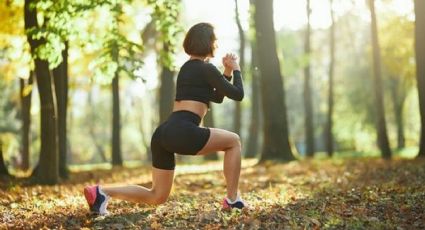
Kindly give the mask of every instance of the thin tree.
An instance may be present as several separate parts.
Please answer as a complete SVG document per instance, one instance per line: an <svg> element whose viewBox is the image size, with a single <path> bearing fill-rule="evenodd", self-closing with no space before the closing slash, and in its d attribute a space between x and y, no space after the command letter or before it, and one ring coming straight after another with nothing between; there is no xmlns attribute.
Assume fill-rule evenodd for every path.
<svg viewBox="0 0 425 230"><path fill-rule="evenodd" d="M309 61L307 65L305 66L304 71L304 100L305 122L305 133L306 149L306 153L307 157L313 157L315 152L314 139L313 116L312 96L311 87L310 80L311 82L311 61ZM307 0L307 6L306 4L307 14L307 24L306 28L304 50L305 48L305 55L311 60L311 26L310 19L311 13L310 0Z"/></svg>
<svg viewBox="0 0 425 230"><path fill-rule="evenodd" d="M277 53L273 17L273 0L254 0L255 10L254 17L256 32L256 39L258 47L258 57L261 76L261 89L262 103L264 118L264 138L261 161L273 159L277 160L290 161L295 159L292 153L289 142L288 130L287 115L283 82L282 76L280 70L280 66Z"/></svg>
<svg viewBox="0 0 425 230"><path fill-rule="evenodd" d="M174 78L175 72L171 70L170 66L162 65L162 70L160 76L160 80L161 84L159 90L159 95L160 101L159 105L160 109L159 113L160 115L160 123L164 122L168 117L171 113L173 108L174 97L175 93L174 94L175 87ZM163 47L164 52L169 52L169 46L166 42L165 44L164 42Z"/></svg>
<svg viewBox="0 0 425 230"><path fill-rule="evenodd" d="M381 151L381 154L384 159L391 159L391 155L392 155L388 139L386 124L385 112L384 105L383 90L381 72L381 62L380 49L378 37L377 26L377 21L376 17L374 0L369 0L370 11L371 15L371 33L372 37L373 57L374 83L375 97L376 119L376 123L378 144Z"/></svg>
<svg viewBox="0 0 425 230"><path fill-rule="evenodd" d="M35 170L33 174L40 184L55 184L59 181L58 164L58 154L57 131L57 115L55 99L55 94L52 77L49 70L48 62L41 59L35 55L37 48L47 41L41 38L34 38L30 32L27 35L27 39L30 45L31 51L35 65L35 73L40 101L40 110L41 123L40 127L41 137L40 160L36 170ZM25 28L27 31L31 31L31 29L38 28L37 13L35 8L29 7L37 1L32 0L25 0L24 10Z"/></svg>
<svg viewBox="0 0 425 230"><path fill-rule="evenodd" d="M112 114L113 112L112 121L112 166L122 166L123 162L121 152L121 126L120 105L119 82L119 70L117 69L114 77L112 81L112 97L113 109ZM119 50L118 44L114 42L112 49L112 55L114 63L118 63L119 59L118 54Z"/></svg>
<svg viewBox="0 0 425 230"><path fill-rule="evenodd" d="M247 145L246 150L245 157L249 158L253 158L257 155L259 147L259 143L260 121L260 96L259 89L260 91L259 80L259 72L257 67L258 65L256 43L254 38L251 42L251 93L252 91L251 102L252 102L250 111L251 115L249 128Z"/></svg>
<svg viewBox="0 0 425 230"><path fill-rule="evenodd" d="M204 120L204 123L205 127L215 127L214 112L213 108L212 106L205 116L203 120ZM219 158L217 152L214 153L205 155L204 158L204 159L209 160L218 160Z"/></svg>
<svg viewBox="0 0 425 230"><path fill-rule="evenodd" d="M65 49L61 52L62 57L62 61L57 67L52 70L54 81L54 88L55 88L58 118L58 128L59 162L59 175L65 179L69 177L69 171L67 167L67 119L68 97L68 42L65 42Z"/></svg>
<svg viewBox="0 0 425 230"><path fill-rule="evenodd" d="M0 175L9 176L9 173L4 161L3 154L3 143L0 137Z"/></svg>
<svg viewBox="0 0 425 230"><path fill-rule="evenodd" d="M21 166L23 170L28 170L30 165L30 135L31 117L30 113L31 109L32 89L33 85L33 76L35 72L31 71L28 79L20 78L20 98L22 114L22 129L21 133L22 137L22 164Z"/></svg>
<svg viewBox="0 0 425 230"><path fill-rule="evenodd" d="M333 0L330 0L330 7L331 23L329 37L330 35L330 57L329 72L329 76L328 107L327 121L326 130L326 147L328 156L331 157L333 156L334 148L333 144L334 140L333 135L333 121L334 99L334 80L335 46L335 24L333 6Z"/></svg>
<svg viewBox="0 0 425 230"><path fill-rule="evenodd" d="M425 1L421 0L415 0L414 3L416 20L415 18L415 42L416 64L416 71L417 85L419 97L419 103L421 122L421 130L419 146L419 150L418 157L425 158Z"/></svg>
<svg viewBox="0 0 425 230"><path fill-rule="evenodd" d="M239 12L238 1L239 0L235 0L235 18L239 36L239 55L240 61L239 61L242 72L243 71L242 75L244 76L245 71L245 39L245 35L241 24ZM234 126L234 132L240 135L241 133L241 127L242 113L241 102L235 101Z"/></svg>

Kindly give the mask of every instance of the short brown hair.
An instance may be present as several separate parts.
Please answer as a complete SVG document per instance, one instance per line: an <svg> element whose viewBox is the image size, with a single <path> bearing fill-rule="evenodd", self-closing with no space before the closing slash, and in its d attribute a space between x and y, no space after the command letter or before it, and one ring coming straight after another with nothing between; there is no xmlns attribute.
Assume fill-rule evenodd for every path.
<svg viewBox="0 0 425 230"><path fill-rule="evenodd" d="M205 56L209 55L213 56L214 49L213 45L216 38L214 31L214 27L208 23L198 23L190 28L185 37L183 45L185 51L188 55Z"/></svg>

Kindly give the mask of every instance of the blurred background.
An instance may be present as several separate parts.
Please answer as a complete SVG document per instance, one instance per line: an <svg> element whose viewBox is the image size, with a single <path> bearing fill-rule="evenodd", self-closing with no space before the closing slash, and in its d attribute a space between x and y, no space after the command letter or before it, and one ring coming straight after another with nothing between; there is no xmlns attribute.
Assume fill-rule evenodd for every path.
<svg viewBox="0 0 425 230"><path fill-rule="evenodd" d="M150 164L150 140L153 130L171 113L176 76L181 65L190 58L181 49L185 31L198 22L208 22L214 25L219 47L211 62L222 70L221 57L229 52L238 53L242 65L246 98L240 103L227 99L220 105L214 104L203 122L204 126L220 127L237 133L241 136L244 157L262 160L290 160L310 157L381 156L387 159L394 157L414 158L419 154L421 128L417 78L425 77L417 75L415 49L415 11L425 13L421 0L416 5L410 0L268 0L264 1L234 0L159 0L94 0L90 1L14 0L0 0L0 143L3 169L12 174L24 176L35 175L50 183L60 177L66 178L70 169L98 166ZM205 159L179 156L178 162L198 164ZM212 154L208 159L218 159L223 156Z"/></svg>

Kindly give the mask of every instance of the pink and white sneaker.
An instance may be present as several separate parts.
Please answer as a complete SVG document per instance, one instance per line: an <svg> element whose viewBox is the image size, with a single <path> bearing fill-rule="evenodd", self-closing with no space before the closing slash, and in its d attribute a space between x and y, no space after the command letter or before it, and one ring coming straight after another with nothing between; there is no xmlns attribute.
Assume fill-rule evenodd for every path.
<svg viewBox="0 0 425 230"><path fill-rule="evenodd" d="M247 206L243 200L238 195L235 201L231 201L228 197L224 198L223 203L223 209L230 209L234 208L241 209L247 207Z"/></svg>
<svg viewBox="0 0 425 230"><path fill-rule="evenodd" d="M104 193L100 188L98 184L94 186L88 186L84 188L84 195L89 206L90 211L95 214L104 215L108 214L108 211L106 210L109 198L109 196Z"/></svg>

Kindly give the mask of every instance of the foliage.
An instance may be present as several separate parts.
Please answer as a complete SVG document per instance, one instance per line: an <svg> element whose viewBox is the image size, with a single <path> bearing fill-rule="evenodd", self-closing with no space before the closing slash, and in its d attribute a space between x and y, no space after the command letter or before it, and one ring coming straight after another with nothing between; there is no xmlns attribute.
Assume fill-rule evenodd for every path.
<svg viewBox="0 0 425 230"><path fill-rule="evenodd" d="M225 228L236 229L363 229L424 229L425 221L423 214L425 194L425 161L397 160L389 162L374 158L295 162L287 164L277 164L269 163L243 169L240 182L242 195L251 207L243 211L234 210L229 212L221 210L221 200L225 192L224 180L221 171L214 171L191 174L178 173L175 179L174 189L170 198L165 204L157 206L144 205L112 200L108 207L111 214L105 217L100 217L89 215L82 193L84 185L98 182L102 184L115 182L126 183L141 183L149 186L150 176L150 167L128 169L115 169L111 171L81 172L72 174L69 182L55 186L30 186L14 181L1 183L0 198L0 228L87 228L102 229L106 228L121 229L125 228L144 229L221 229ZM183 170L186 166L178 166L179 170ZM220 167L221 163L217 162L215 166Z"/></svg>
<svg viewBox="0 0 425 230"><path fill-rule="evenodd" d="M179 0L146 0L153 7L152 20L154 20L156 25L156 29L160 35L160 40L164 43L164 48L160 51L159 56L160 63L165 66L173 70L177 67L174 66L174 53L175 55L177 50L178 44L178 36L183 30L180 24L175 23L179 20L180 4L181 4Z"/></svg>

